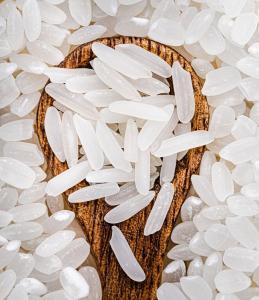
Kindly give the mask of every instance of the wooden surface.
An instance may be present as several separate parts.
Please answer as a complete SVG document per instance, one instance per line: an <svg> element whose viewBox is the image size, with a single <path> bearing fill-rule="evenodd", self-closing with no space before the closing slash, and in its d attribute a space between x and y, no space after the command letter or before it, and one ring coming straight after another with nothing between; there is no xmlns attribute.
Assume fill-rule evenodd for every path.
<svg viewBox="0 0 259 300"><path fill-rule="evenodd" d="M182 204L185 199L190 187L190 178L193 173L197 173L204 149L204 147L200 147L189 151L187 155L177 164L175 177L173 183L176 190L173 201L162 229L158 232L147 237L143 234L145 223L153 205L153 202L147 207L130 219L117 225L124 234L137 259L144 270L146 274L146 280L141 283L134 282L122 271L109 245L109 241L111 237L111 225L104 222L104 216L111 208L102 199L81 204L77 204L69 205L70 209L74 211L78 220L82 227L91 246L91 251L96 260L97 265L101 280L103 289L103 299L108 300L115 300L119 299L132 300L151 300L156 299L156 291L161 279L161 275L163 268L163 262L171 232ZM201 83L188 62L175 51L168 47L144 38L118 37L113 38L101 39L99 41L109 46L113 47L118 44L125 43L133 43L142 47L158 55L165 60L171 65L174 61L178 60L181 64L192 76L192 81L194 89L196 106L195 113L192 123L192 130L203 129L207 130L208 126L209 116L207 101L201 94ZM48 164L48 168L52 173L55 176L67 169L67 165L61 162L55 157L48 144L43 126L46 111L48 107L52 105L53 99L43 91L38 108L37 121L36 127L40 143ZM64 61L60 66L68 68L75 68L89 66L89 61L94 58L91 48L91 42L76 48ZM85 181L64 193L64 198L66 202L69 194L79 188L88 185ZM160 187L157 182L154 189L158 192Z"/></svg>

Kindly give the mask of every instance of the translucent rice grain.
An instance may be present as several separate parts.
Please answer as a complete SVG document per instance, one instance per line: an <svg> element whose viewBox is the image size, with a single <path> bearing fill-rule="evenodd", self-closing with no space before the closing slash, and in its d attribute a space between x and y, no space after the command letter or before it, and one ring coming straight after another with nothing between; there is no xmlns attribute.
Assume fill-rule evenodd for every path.
<svg viewBox="0 0 259 300"><path fill-rule="evenodd" d="M210 62L206 60L197 58L192 60L191 64L198 76L199 76L204 79L205 79L207 73L213 70L214 68Z"/></svg>
<svg viewBox="0 0 259 300"><path fill-rule="evenodd" d="M39 59L36 57L29 54L22 53L20 54L12 54L11 58L10 56L10 60L12 63L16 63L19 68L27 72L37 74L42 74L47 67L47 65Z"/></svg>
<svg viewBox="0 0 259 300"><path fill-rule="evenodd" d="M8 225L12 220L13 219L12 214L9 213L11 212L8 212L0 210L0 227L4 227Z"/></svg>
<svg viewBox="0 0 259 300"><path fill-rule="evenodd" d="M17 65L14 63L13 63L4 62L0 63L0 80L2 80L8 77L13 74L16 70L17 69Z"/></svg>
<svg viewBox="0 0 259 300"><path fill-rule="evenodd" d="M72 187L77 184L84 179L90 170L89 163L86 161L84 161L80 163L63 172L49 180L49 181L46 187L46 193L51 196L57 196Z"/></svg>
<svg viewBox="0 0 259 300"><path fill-rule="evenodd" d="M62 230L69 226L72 222L74 220L75 216L74 212L67 210L60 210L54 213L42 223L43 228L45 233L52 234L60 230Z"/></svg>
<svg viewBox="0 0 259 300"><path fill-rule="evenodd" d="M259 142L257 138L251 137L247 137L230 143L221 149L220 154L221 157L227 160L232 162L233 164L237 164L246 162L255 158L259 155L257 150L259 146Z"/></svg>
<svg viewBox="0 0 259 300"><path fill-rule="evenodd" d="M204 237L204 238L206 242L211 248L216 250L217 251L224 251L231 247L233 247L237 245L237 241L235 240L226 226L227 225L219 224L211 224L205 232Z"/></svg>
<svg viewBox="0 0 259 300"><path fill-rule="evenodd" d="M102 89L106 88L106 86L96 75L92 75L90 76L78 76L70 78L66 80L66 88L70 91L74 93L85 93L89 91L90 90L95 90Z"/></svg>
<svg viewBox="0 0 259 300"><path fill-rule="evenodd" d="M33 120L31 119L22 119L20 120L12 121L5 124L0 127L0 138L4 140L5 141L20 141L27 140L31 138L32 138L33 132Z"/></svg>
<svg viewBox="0 0 259 300"><path fill-rule="evenodd" d="M204 204L200 198L192 196L191 196L186 199L181 208L181 219L183 222L186 221L191 221L195 215L199 213L204 205Z"/></svg>
<svg viewBox="0 0 259 300"><path fill-rule="evenodd" d="M66 267L61 271L60 276L60 281L62 286L67 294L72 298L78 298L80 299L85 297L88 296L89 292L89 286L87 282L86 282L84 278L78 271L71 267Z"/></svg>
<svg viewBox="0 0 259 300"><path fill-rule="evenodd" d="M40 243L37 247L35 251L36 254L42 257L48 257L57 253L57 252L62 250L71 243L75 236L75 232L74 231L66 230L62 230L64 231L59 231L48 237Z"/></svg>
<svg viewBox="0 0 259 300"><path fill-rule="evenodd" d="M20 50L23 48L24 44L24 33L23 20L20 12L15 8L11 9L7 19L7 27L6 29L8 42L11 47L14 51Z"/></svg>
<svg viewBox="0 0 259 300"><path fill-rule="evenodd" d="M124 156L127 161L132 162L137 162L138 158L138 149L137 145L138 135L138 129L136 124L134 120L130 119L127 121L127 125L124 138Z"/></svg>
<svg viewBox="0 0 259 300"><path fill-rule="evenodd" d="M164 269L162 275L162 282L178 282L182 276L185 276L186 272L186 268L185 264L183 260L177 260L169 263Z"/></svg>
<svg viewBox="0 0 259 300"><path fill-rule="evenodd" d="M134 18L132 18L128 20L121 20L116 24L115 28L114 28L117 33L121 35L130 36L143 37L147 36L148 31L149 27L149 20L146 18L132 17Z"/></svg>
<svg viewBox="0 0 259 300"><path fill-rule="evenodd" d="M80 76L94 75L94 71L92 69L82 68L69 69L69 68L49 67L44 71L44 74L49 77L51 82L56 83L65 83L66 81L67 80L73 77Z"/></svg>
<svg viewBox="0 0 259 300"><path fill-rule="evenodd" d="M146 278L145 274L143 270L134 256L133 252L128 244L126 239L123 234L118 227L114 226L112 228L112 237L110 241L110 244L115 255L121 267L126 274L133 280L138 282L142 282Z"/></svg>
<svg viewBox="0 0 259 300"><path fill-rule="evenodd" d="M238 195L238 194L228 198L227 201L228 207L230 211L231 212L236 215L241 216L248 216L248 217L257 215L259 212L259 207L257 203L252 199L247 198L241 195Z"/></svg>
<svg viewBox="0 0 259 300"><path fill-rule="evenodd" d="M200 175L204 176L205 177L210 177L211 175L211 168L213 164L214 163L216 162L216 158L214 154L213 153L209 151L205 151L202 158L200 166Z"/></svg>
<svg viewBox="0 0 259 300"><path fill-rule="evenodd" d="M239 292L246 289L251 285L251 281L249 277L242 272L229 269L225 269L217 274L215 278L215 285L218 290L222 293L230 294L233 293Z"/></svg>
<svg viewBox="0 0 259 300"><path fill-rule="evenodd" d="M155 156L162 157L169 156L177 153L183 151L202 146L211 143L213 140L213 136L212 138L211 134L206 131L200 130L196 130L198 131L195 131L184 134L164 140L159 148L154 152Z"/></svg>
<svg viewBox="0 0 259 300"><path fill-rule="evenodd" d="M259 104L255 104L255 106L254 104L250 111L249 116L258 126L259 124Z"/></svg>
<svg viewBox="0 0 259 300"><path fill-rule="evenodd" d="M165 78L166 78L170 77L171 73L171 68L168 63L158 56L136 45L132 44L120 44L115 47L116 50L122 52L127 55L128 55L142 64L148 69L154 73Z"/></svg>
<svg viewBox="0 0 259 300"><path fill-rule="evenodd" d="M163 94L169 93L170 89L168 85L164 83L157 79L153 78L140 78L142 79L135 80L131 80L131 82L137 90L147 95L154 96L158 95L159 94Z"/></svg>
<svg viewBox="0 0 259 300"><path fill-rule="evenodd" d="M121 98L123 97L111 89L100 89L102 90L98 90L88 91L84 96L87 100L95 106L98 107L108 107L110 103L123 99Z"/></svg>
<svg viewBox="0 0 259 300"><path fill-rule="evenodd" d="M41 96L39 92L34 92L34 93L23 95L22 95L15 100L11 105L10 107L10 111L14 114L20 117L23 117L32 112L33 110L37 105Z"/></svg>
<svg viewBox="0 0 259 300"><path fill-rule="evenodd" d="M191 77L190 73L184 70L181 66L179 62L175 62L173 65L172 70L172 77L174 84L174 89L177 108L177 114L179 119L182 123L186 123L190 121L192 118L194 114L195 108L195 104L194 95Z"/></svg>
<svg viewBox="0 0 259 300"><path fill-rule="evenodd" d="M243 79L242 79L240 83L239 87L243 94L246 98L252 101L259 101L258 86L259 88L259 80L251 77L247 77Z"/></svg>
<svg viewBox="0 0 259 300"><path fill-rule="evenodd" d="M225 51L218 55L219 59L223 61L225 63L234 66L236 66L237 62L243 58L247 56L247 55L246 51L242 48L235 45L231 43L226 41L226 47Z"/></svg>
<svg viewBox="0 0 259 300"><path fill-rule="evenodd" d="M87 174L86 179L89 182L93 183L97 183L112 182L110 183L117 182L130 182L134 181L134 173L132 172L126 172L119 169L113 168L108 168L106 169L99 170L95 171L92 171Z"/></svg>
<svg viewBox="0 0 259 300"><path fill-rule="evenodd" d="M117 0L112 0L108 2L104 2L101 0L94 0L94 1L100 9L108 15L113 16L115 16L116 15L118 10L119 4Z"/></svg>
<svg viewBox="0 0 259 300"><path fill-rule="evenodd" d="M87 187L78 190L69 195L68 201L71 203L78 203L85 202L102 198L110 196L119 192L119 186L115 183L105 183L103 184L91 185Z"/></svg>
<svg viewBox="0 0 259 300"><path fill-rule="evenodd" d="M5 35L1 35L3 36L0 36L0 58L4 57L8 55L12 52L12 50L9 44Z"/></svg>
<svg viewBox="0 0 259 300"><path fill-rule="evenodd" d="M193 237L190 242L189 245L190 250L194 253L196 253L196 255L203 256L207 257L212 254L213 250L213 249L209 247L204 239L204 233L202 232L197 232Z"/></svg>
<svg viewBox="0 0 259 300"><path fill-rule="evenodd" d="M258 22L257 15L254 13L243 13L243 14L239 16L235 19L234 24L231 31L231 37L233 42L240 46L244 46L251 38L255 32Z"/></svg>
<svg viewBox="0 0 259 300"><path fill-rule="evenodd" d="M28 295L25 289L24 288L24 287L17 285L17 286L13 288L9 295L7 299L10 300L15 300L19 298L21 300L26 300L28 299Z"/></svg>
<svg viewBox="0 0 259 300"><path fill-rule="evenodd" d="M49 24L61 24L65 21L67 17L64 11L58 7L46 1L40 1L39 4L41 17L42 21L43 21Z"/></svg>
<svg viewBox="0 0 259 300"><path fill-rule="evenodd" d="M121 148L111 131L105 123L98 121L96 127L96 131L97 139L105 155L114 167L121 170L126 172L130 172L132 169L131 164L127 161L126 160L124 156L124 153Z"/></svg>
<svg viewBox="0 0 259 300"><path fill-rule="evenodd" d="M199 213L193 217L193 222L198 230L198 231L203 232L207 230L210 226L214 224L218 224L220 222L216 220L211 220L207 218L200 213Z"/></svg>
<svg viewBox="0 0 259 300"><path fill-rule="evenodd" d="M254 57L250 56L246 56L244 57L239 59L239 60L236 65L239 70L243 73L254 78L259 79L259 69L258 71L259 64L259 60Z"/></svg>
<svg viewBox="0 0 259 300"><path fill-rule="evenodd" d="M62 142L61 118L59 113L57 109L53 107L49 107L47 110L45 117L44 124L46 134L48 142L52 150L57 158L62 162L66 161L65 160L64 150Z"/></svg>
<svg viewBox="0 0 259 300"><path fill-rule="evenodd" d="M90 121L86 120L78 115L76 114L73 118L76 131L79 137L80 141L87 156L90 165L92 169L97 170L102 168L104 161L104 157L103 152L98 141L98 137L95 132L94 128Z"/></svg>
<svg viewBox="0 0 259 300"><path fill-rule="evenodd" d="M16 279L16 275L14 271L12 270L6 270L0 274L0 297L3 299L8 296L8 295L11 291L15 284Z"/></svg>
<svg viewBox="0 0 259 300"><path fill-rule="evenodd" d="M47 43L56 47L61 47L64 42L65 38L69 35L69 32L66 30L55 25L49 24L42 22L41 34L40 35L39 40L41 40Z"/></svg>
<svg viewBox="0 0 259 300"><path fill-rule="evenodd" d="M109 109L113 112L131 116L147 120L151 120L155 121L164 122L168 121L170 118L170 113L166 112L161 108L151 105L140 102L124 101L118 101L114 102L109 105Z"/></svg>
<svg viewBox="0 0 259 300"><path fill-rule="evenodd" d="M214 137L216 138L220 138L228 135L235 121L235 111L231 108L226 106L220 105L215 109L212 115L210 122L209 130Z"/></svg>
<svg viewBox="0 0 259 300"><path fill-rule="evenodd" d="M23 94L27 94L31 93L36 92L44 87L48 80L48 77L42 74L35 74L26 72L22 71L24 72L19 73L16 78L16 84L19 89Z"/></svg>
<svg viewBox="0 0 259 300"><path fill-rule="evenodd" d="M37 145L29 143L21 142L6 142L3 148L3 153L5 156L13 158L18 160L29 166L39 166L43 164L44 163L44 159L43 155L37 146Z"/></svg>
<svg viewBox="0 0 259 300"><path fill-rule="evenodd" d="M170 298L170 297L174 297L175 299L182 300L187 300L187 299L180 289L174 284L166 282L165 282L158 288L157 292L157 296L158 300L166 300Z"/></svg>
<svg viewBox="0 0 259 300"><path fill-rule="evenodd" d="M207 31L213 21L214 17L214 11L210 9L204 9L194 16L194 17L187 28L186 32L185 39L186 44L192 44L200 40Z"/></svg>
<svg viewBox="0 0 259 300"><path fill-rule="evenodd" d="M2 35L6 30L6 19L2 16L0 16L0 35Z"/></svg>
<svg viewBox="0 0 259 300"><path fill-rule="evenodd" d="M134 87L129 81L116 71L111 69L97 58L95 58L93 62L93 68L95 71L98 77L108 86L113 89L127 99L137 100L140 99L140 95Z"/></svg>
<svg viewBox="0 0 259 300"><path fill-rule="evenodd" d="M29 277L27 278L23 278L19 283L20 286L25 287L23 288L27 291L26 292L32 295L40 296L45 294L46 292L47 294L47 288L42 282L35 278Z"/></svg>
<svg viewBox="0 0 259 300"><path fill-rule="evenodd" d="M198 42L196 42L196 43L188 45L186 44L185 43L184 48L187 52L187 56L189 54L194 57L207 60L211 62L215 59L215 56L210 55L205 52ZM193 57L188 58L191 60L192 58Z"/></svg>
<svg viewBox="0 0 259 300"><path fill-rule="evenodd" d="M109 204L111 206L118 205L126 201L128 200L126 199L132 198L138 194L134 183L127 183L120 186L120 191L116 194L109 196L105 197L105 202Z"/></svg>
<svg viewBox="0 0 259 300"><path fill-rule="evenodd" d="M198 300L204 297L204 299L212 300L213 298L212 290L208 284L202 277L198 276L192 276L188 277L182 277L180 280L181 287L185 294L191 298L193 300Z"/></svg>
<svg viewBox="0 0 259 300"><path fill-rule="evenodd" d="M56 65L60 63L64 58L64 56L62 52L58 49L51 45L46 43L46 42L39 40L32 42L28 42L26 45L29 53L46 63L52 65Z"/></svg>
<svg viewBox="0 0 259 300"><path fill-rule="evenodd" d="M25 222L23 223L11 224L4 228L0 230L0 235L4 237L10 241L10 240L29 241L36 238L41 236L43 232L43 230L42 226L38 223L34 222Z"/></svg>
<svg viewBox="0 0 259 300"><path fill-rule="evenodd" d="M111 68L120 73L133 79L146 78L148 78L152 76L151 72L148 70L141 64L130 57L121 52L119 52L101 43L94 42L92 46L92 50L97 57L104 63Z"/></svg>
<svg viewBox="0 0 259 300"><path fill-rule="evenodd" d="M69 167L70 167L76 164L78 160L78 137L74 126L73 119L73 115L71 111L65 111L62 117L61 130L62 141L65 158Z"/></svg>
<svg viewBox="0 0 259 300"><path fill-rule="evenodd" d="M26 204L17 206L11 209L9 212L12 216L13 220L13 222L18 223L30 221L37 219L44 215L47 211L47 208L45 204L39 203L29 203L31 204Z"/></svg>
<svg viewBox="0 0 259 300"><path fill-rule="evenodd" d="M18 194L17 189L9 187L5 187L0 190L0 209L6 211L7 211L16 205L18 198Z"/></svg>
<svg viewBox="0 0 259 300"><path fill-rule="evenodd" d="M87 119L94 119L94 120L98 118L98 113L95 107L85 99L82 95L74 94L68 91L63 84L53 83L49 83L46 88L46 92L57 101L61 104L84 117Z"/></svg>
<svg viewBox="0 0 259 300"><path fill-rule="evenodd" d="M138 146L141 151L146 151L155 141L159 136L162 131L166 126L169 122L161 122L149 120L148 121L147 120L139 133L138 138ZM165 112L166 112L172 116L174 110L174 106L172 105L168 105L163 108Z"/></svg>
<svg viewBox="0 0 259 300"><path fill-rule="evenodd" d="M210 220L219 221L217 220L222 220L231 215L231 214L228 209L227 205L217 205L213 207L206 207L202 209L201 214L206 218Z"/></svg>
<svg viewBox="0 0 259 300"><path fill-rule="evenodd" d="M173 104L174 105L176 104L174 95L157 95L155 96L150 96L142 97L142 102L147 104L154 105L159 107L163 107L169 104Z"/></svg>
<svg viewBox="0 0 259 300"><path fill-rule="evenodd" d="M207 96L213 96L225 93L237 87L241 80L241 76L238 70L235 68L228 66L226 67L222 67L215 70L209 72L206 76L206 80L204 85L202 89L203 94Z"/></svg>
<svg viewBox="0 0 259 300"><path fill-rule="evenodd" d="M57 253L57 255L61 260L63 264L63 268L64 267L70 266L74 268L78 268L81 264L83 264L89 255L90 253L90 246L86 241L84 238L78 238L74 240L67 246L67 247Z"/></svg>
<svg viewBox="0 0 259 300"><path fill-rule="evenodd" d="M226 220L226 225L231 234L240 244L246 248L253 249L258 245L258 238L259 234L257 229L253 223L246 217L241 217L237 216L239 217L228 217Z"/></svg>
<svg viewBox="0 0 259 300"><path fill-rule="evenodd" d="M9 76L5 78L0 81L0 109L1 109L9 105L14 102L17 97L19 96L20 92L12 75Z"/></svg>
<svg viewBox="0 0 259 300"><path fill-rule="evenodd" d="M203 36L200 41L200 44L201 46L206 52L207 53L211 55L217 55L221 53L225 50L226 46L225 40L221 33L220 32L215 26L211 26L208 30Z"/></svg>
<svg viewBox="0 0 259 300"><path fill-rule="evenodd" d="M171 240L176 244L188 244L195 234L196 234L197 230L193 222L191 221L186 221L175 226L172 232L171 236Z"/></svg>
<svg viewBox="0 0 259 300"><path fill-rule="evenodd" d="M188 245L184 245L185 244L181 245L177 245L175 246L168 252L167 257L171 259L179 259L187 261L194 259L197 255L192 252L191 251Z"/></svg>
<svg viewBox="0 0 259 300"><path fill-rule="evenodd" d="M148 34L149 38L153 39L153 40L172 46L180 46L184 44L184 29L180 23L173 20L168 19L164 18L159 18L158 20L151 24Z"/></svg>
<svg viewBox="0 0 259 300"><path fill-rule="evenodd" d="M68 2L71 15L76 22L82 26L87 26L89 25L91 21L92 13L91 1L89 0L84 1L84 0L77 1L69 0Z"/></svg>
<svg viewBox="0 0 259 300"><path fill-rule="evenodd" d="M58 256L54 255L50 256L46 258L41 257L36 255L34 255L35 261L35 269L40 272L44 274L49 275L54 273L58 271L62 268L62 263Z"/></svg>
<svg viewBox="0 0 259 300"><path fill-rule="evenodd" d="M231 17L237 17L241 12L244 7L245 7L247 0L242 0L237 2L234 0L232 0L227 2L222 3L222 4L224 8L225 13Z"/></svg>
<svg viewBox="0 0 259 300"><path fill-rule="evenodd" d="M243 115L239 116L232 127L231 132L232 135L237 139L245 138L251 136L255 136L255 135L257 131L257 124L251 119Z"/></svg>
<svg viewBox="0 0 259 300"><path fill-rule="evenodd" d="M111 210L105 215L104 219L107 223L114 224L122 222L129 219L130 218L139 212L143 209L151 202L155 195L154 191L150 191L147 195L144 196L139 194L133 198L129 198L128 200L117 206Z"/></svg>
<svg viewBox="0 0 259 300"><path fill-rule="evenodd" d="M213 191L212 186L210 182L206 177L199 175L192 175L191 180L194 188L199 197L208 205L213 207L213 206L217 205L218 201Z"/></svg>
<svg viewBox="0 0 259 300"><path fill-rule="evenodd" d="M64 209L64 205L63 201L62 196L55 197L49 196L47 196L46 199L46 203L48 207L48 208L53 215L54 213Z"/></svg>
<svg viewBox="0 0 259 300"><path fill-rule="evenodd" d="M144 235L149 235L154 233L160 230L163 225L165 219L168 211L173 200L174 192L174 188L172 184L167 182L163 184L158 194L154 204L145 225L144 231Z"/></svg>
<svg viewBox="0 0 259 300"><path fill-rule="evenodd" d="M188 277L189 276L202 276L204 267L204 264L201 258L201 257L197 256L199 257L194 258L189 264L187 272Z"/></svg>
<svg viewBox="0 0 259 300"><path fill-rule="evenodd" d="M68 38L68 43L74 45L79 45L85 43L87 43L101 37L107 30L108 29L104 26L95 24L94 25L90 25L86 27L82 27L79 29L73 32Z"/></svg>
<svg viewBox="0 0 259 300"><path fill-rule="evenodd" d="M223 202L230 196L234 193L234 186L232 178L231 173L227 167L226 166L226 165L220 162L215 162L212 167L212 184L214 192L217 198L220 202Z"/></svg>
<svg viewBox="0 0 259 300"><path fill-rule="evenodd" d="M30 188L32 185L35 179L35 173L32 169L21 162L15 159L10 158L6 157L1 157L0 160L0 179L12 186L22 189Z"/></svg>
<svg viewBox="0 0 259 300"><path fill-rule="evenodd" d="M257 182L253 182L249 183L245 185L241 188L241 193L247 197L257 200L259 196L259 186Z"/></svg>
<svg viewBox="0 0 259 300"><path fill-rule="evenodd" d="M81 267L79 270L80 273L85 279L89 285L90 287L89 298L92 297L97 300L102 298L102 289L100 279L98 273L95 268L90 266L85 266L87 267Z"/></svg>
<svg viewBox="0 0 259 300"><path fill-rule="evenodd" d="M116 113L110 111L109 108L104 108L99 111L99 113L100 117L103 122L109 124L114 124L118 123L123 124L127 122L129 118L128 116Z"/></svg>
<svg viewBox="0 0 259 300"><path fill-rule="evenodd" d="M203 277L208 284L210 285L211 289L215 289L214 279L217 273L221 271L223 266L222 259L222 255L219 253L213 253L207 258L204 265L203 276Z"/></svg>
<svg viewBox="0 0 259 300"><path fill-rule="evenodd" d="M22 8L23 22L25 33L26 36L29 41L34 41L39 37L41 30L41 14L39 5L38 1L34 0L26 0Z"/></svg>
<svg viewBox="0 0 259 300"><path fill-rule="evenodd" d="M148 150L144 151L140 150L138 156L138 160L135 165L135 182L136 188L140 194L145 195L147 195L149 191L150 187L150 153Z"/></svg>
<svg viewBox="0 0 259 300"><path fill-rule="evenodd" d="M241 186L242 186L254 181L255 174L254 171L252 164L248 163L241 163L243 164L238 164L232 171L232 177L235 183L236 183Z"/></svg>
<svg viewBox="0 0 259 300"><path fill-rule="evenodd" d="M160 184L168 182L171 182L173 179L175 174L176 162L177 155L175 153L174 155L168 156L163 158L163 162L161 167L160 176Z"/></svg>

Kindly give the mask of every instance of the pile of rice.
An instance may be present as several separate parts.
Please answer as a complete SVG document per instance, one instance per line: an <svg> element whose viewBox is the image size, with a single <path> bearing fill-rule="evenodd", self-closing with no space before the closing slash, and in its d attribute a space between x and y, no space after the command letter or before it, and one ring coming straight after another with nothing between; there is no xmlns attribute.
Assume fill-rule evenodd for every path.
<svg viewBox="0 0 259 300"><path fill-rule="evenodd" d="M71 194L68 200L72 203L91 201L104 197L106 202L113 207L105 216L105 222L113 224L110 245L125 273L133 280L140 282L145 280L146 274L137 260L117 224L130 218L148 205L153 200L154 205L143 230L143 235L150 235L161 229L174 195L174 188L171 182L174 176L176 162L182 159L190 148L208 145L202 160L199 175L192 175L192 189L181 210L181 223L174 228L171 238L175 245L167 254L172 261L163 270L162 283L157 292L158 300L259 300L259 190L259 39L258 26L259 2L255 0L84 0L4 0L0 4L0 231L0 299L17 300L102 299L102 291L99 277L90 254L90 248L73 212L64 209L61 193L85 179L91 184ZM195 109L195 105L191 77L177 61L171 66L156 56L134 45L118 45L114 50L95 41L92 48L96 57L91 63L92 68L64 69L56 67L75 46L101 37L114 36L118 34L150 38L173 47L190 61L197 74L205 80L202 92L208 98L211 114L209 131L191 131L191 122ZM58 160L67 162L69 169L47 182L43 155L34 132L35 113L42 89L49 79L46 91L55 101L46 113L45 128L49 143ZM153 188L156 179L161 183L161 190L155 199ZM175 95L171 95L167 79L172 77Z"/></svg>

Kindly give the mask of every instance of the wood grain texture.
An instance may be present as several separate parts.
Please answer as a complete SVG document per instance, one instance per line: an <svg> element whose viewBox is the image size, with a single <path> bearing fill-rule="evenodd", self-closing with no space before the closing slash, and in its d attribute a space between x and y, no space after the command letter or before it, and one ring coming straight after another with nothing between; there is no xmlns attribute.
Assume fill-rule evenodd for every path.
<svg viewBox="0 0 259 300"><path fill-rule="evenodd" d="M103 288L103 299L108 300L124 299L127 300L151 300L156 299L156 291L161 279L161 275L163 268L163 262L169 238L181 206L185 199L190 187L190 178L192 174L197 173L204 150L204 146L189 151L187 155L177 164L175 177L173 181L176 190L173 201L163 226L159 232L147 237L143 235L145 223L153 205L153 202L147 207L130 219L117 225L122 231L136 257L146 274L146 280L141 283L134 282L122 271L109 245L109 241L111 237L111 225L104 222L104 215L111 209L102 199L85 203L71 205L67 203L70 209L74 211L78 220L82 227L91 246L91 251L96 260L97 265ZM146 49L158 55L171 65L174 61L178 60L185 69L191 73L196 102L195 115L192 121L192 130L208 130L209 113L206 98L201 95L201 84L199 79L188 62L180 55L169 47L144 38L122 37L109 38L101 39L99 41L111 47L123 43L133 43ZM47 108L52 105L53 99L43 91L38 108L36 128L40 144L46 158L49 170L55 176L67 169L67 165L59 161L54 155L49 146L44 129L44 119ZM91 43L87 43L77 48L61 63L60 67L75 68L89 66L89 61L94 58L91 48ZM68 195L72 192L88 184L84 181L64 193L64 200L67 201ZM156 182L155 189L157 193L161 187Z"/></svg>

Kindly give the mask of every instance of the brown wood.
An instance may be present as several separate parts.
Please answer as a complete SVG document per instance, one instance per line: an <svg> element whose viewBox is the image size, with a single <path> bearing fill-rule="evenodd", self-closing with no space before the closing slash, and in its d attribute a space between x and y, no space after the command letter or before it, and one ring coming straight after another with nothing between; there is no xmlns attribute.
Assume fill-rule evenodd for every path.
<svg viewBox="0 0 259 300"><path fill-rule="evenodd" d="M161 275L163 267L163 262L171 232L182 204L185 199L190 187L190 178L192 174L197 173L204 150L204 146L189 151L187 155L177 164L175 177L173 181L176 190L173 201L163 226L159 232L147 237L143 234L145 223L153 205L153 202L146 208L130 219L117 225L124 234L137 259L144 270L146 274L146 281L139 283L133 281L127 277L120 267L109 245L109 241L111 237L111 225L104 222L104 215L111 209L102 199L81 204L77 204L69 205L70 209L74 211L78 220L82 227L91 246L92 255L95 257L103 288L103 299L108 300L124 299L127 300L151 300L156 299L156 291L161 279ZM109 38L101 39L98 41L112 47L118 44L125 43L133 43L142 47L158 55L165 60L171 65L174 61L178 60L185 69L191 73L196 102L195 115L192 121L192 130L204 129L208 129L209 113L206 98L201 95L201 84L199 79L188 62L179 54L169 47L144 38L122 37ZM36 129L41 147L46 157L48 170L50 170L53 175L57 175L67 169L67 165L61 162L56 158L51 150L47 141L44 129L44 119L47 108L52 105L53 99L43 91L38 108ZM89 62L94 56L91 50L91 42L76 48L64 61L60 66L68 68L75 68L89 66ZM64 193L65 202L70 193L82 187L87 186L85 181ZM160 187L157 182L154 189L158 192Z"/></svg>

